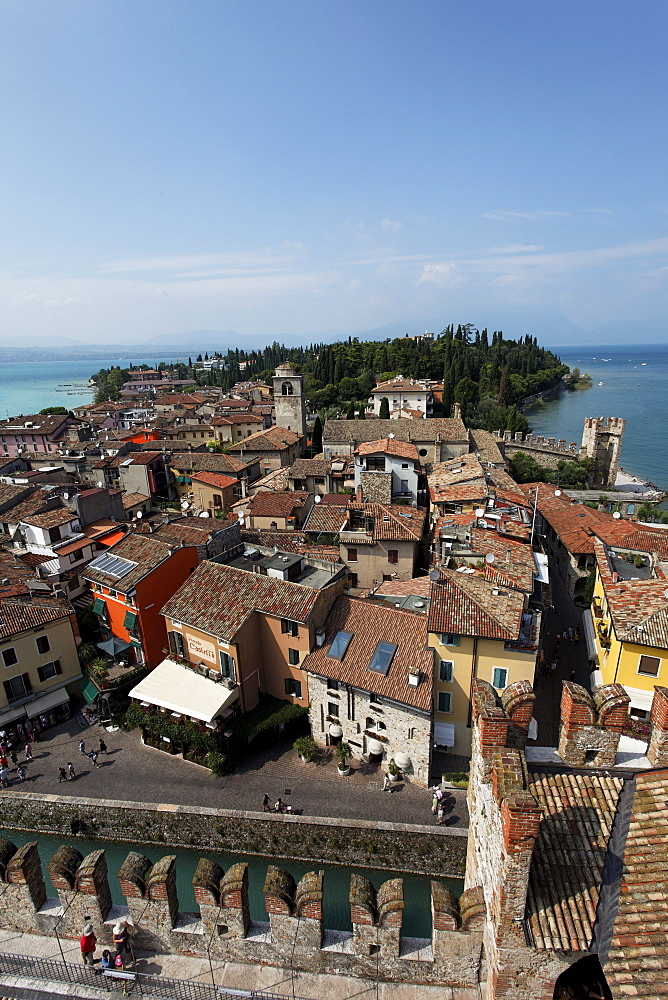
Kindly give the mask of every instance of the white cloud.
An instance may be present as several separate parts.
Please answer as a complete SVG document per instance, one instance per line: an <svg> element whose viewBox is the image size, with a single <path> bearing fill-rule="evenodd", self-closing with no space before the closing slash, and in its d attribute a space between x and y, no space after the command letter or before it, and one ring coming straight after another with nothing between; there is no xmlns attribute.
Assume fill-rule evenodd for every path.
<svg viewBox="0 0 668 1000"><path fill-rule="evenodd" d="M384 218L381 222L381 229L388 231L397 231L401 228L402 224L401 222L392 220L388 218Z"/></svg>
<svg viewBox="0 0 668 1000"><path fill-rule="evenodd" d="M433 283L443 288L450 288L460 283L465 280L458 265L453 262L444 262L436 264L429 264L425 265L418 279L418 284Z"/></svg>
<svg viewBox="0 0 668 1000"><path fill-rule="evenodd" d="M564 211L545 210L515 211L498 209L483 213L483 218L491 220L507 222L522 222L526 221L539 222L562 218L570 217L573 213Z"/></svg>
<svg viewBox="0 0 668 1000"><path fill-rule="evenodd" d="M526 253L542 251L545 247L538 245L514 243L512 244L507 244L497 247L488 248L484 253L496 255L509 254Z"/></svg>

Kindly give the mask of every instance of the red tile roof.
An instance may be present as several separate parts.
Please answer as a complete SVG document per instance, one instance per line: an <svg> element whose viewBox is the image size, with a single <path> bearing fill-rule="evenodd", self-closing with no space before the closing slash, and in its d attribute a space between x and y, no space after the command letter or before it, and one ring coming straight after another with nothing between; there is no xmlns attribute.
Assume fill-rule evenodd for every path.
<svg viewBox="0 0 668 1000"><path fill-rule="evenodd" d="M341 531L347 520L347 512L345 508L337 505L324 505L321 503L313 506L303 526L303 530L310 532L336 534Z"/></svg>
<svg viewBox="0 0 668 1000"><path fill-rule="evenodd" d="M91 582L100 584L123 593L133 590L140 581L168 559L172 551L172 546L152 536L134 533L124 535L122 540L108 550L109 555L121 557L134 563L123 576L117 578L101 571L89 564L82 574L83 578Z"/></svg>
<svg viewBox="0 0 668 1000"><path fill-rule="evenodd" d="M419 459L417 448L412 444L387 437L376 441L365 442L359 445L355 450L356 454L364 455L383 454L393 455L399 457L403 457L419 463Z"/></svg>
<svg viewBox="0 0 668 1000"><path fill-rule="evenodd" d="M350 503L347 509L361 511L366 515L374 519L374 526L373 535L374 541L419 541L422 535L427 514L424 510L405 506L374 503Z"/></svg>
<svg viewBox="0 0 668 1000"><path fill-rule="evenodd" d="M478 576L461 574L451 570L441 570L441 579L433 583L428 620L428 631L433 632L514 641L519 637L524 607L524 594L512 589L501 591L491 583Z"/></svg>
<svg viewBox="0 0 668 1000"><path fill-rule="evenodd" d="M241 450L250 452L283 451L293 446L300 440L301 436L293 431L279 427L272 427L265 431L259 431L234 444L230 450L238 454Z"/></svg>
<svg viewBox="0 0 668 1000"><path fill-rule="evenodd" d="M309 499L310 494L303 492L288 491L284 492L266 490L256 493L248 502L248 511L251 516L272 517L290 517L305 505Z"/></svg>
<svg viewBox="0 0 668 1000"><path fill-rule="evenodd" d="M191 478L193 482L201 482L211 486L223 489L235 486L239 483L237 479L221 473L205 472L199 472L193 474Z"/></svg>
<svg viewBox="0 0 668 1000"><path fill-rule="evenodd" d="M24 601L14 601L7 599L0 599L0 639L4 639L30 629L69 617L72 613L71 605L61 602L53 602L49 604L37 604Z"/></svg>

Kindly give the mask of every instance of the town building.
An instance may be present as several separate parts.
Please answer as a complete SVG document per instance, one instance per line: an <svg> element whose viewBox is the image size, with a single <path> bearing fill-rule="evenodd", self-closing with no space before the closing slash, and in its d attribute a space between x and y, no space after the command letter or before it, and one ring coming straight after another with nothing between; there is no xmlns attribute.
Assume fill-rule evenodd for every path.
<svg viewBox="0 0 668 1000"><path fill-rule="evenodd" d="M227 454L247 461L251 459L258 459L262 475L266 475L273 470L291 466L301 454L305 440L303 436L290 429L285 429L279 425L264 431L259 431L227 448Z"/></svg>
<svg viewBox="0 0 668 1000"><path fill-rule="evenodd" d="M298 374L293 366L286 362L277 366L276 375L272 378L276 423L277 426L296 433L300 437L305 437L307 432L306 417L306 402L304 392L304 376Z"/></svg>
<svg viewBox="0 0 668 1000"><path fill-rule="evenodd" d="M42 453L49 454L58 451L66 437L68 429L78 422L68 414L61 415L47 414L34 414L0 420L0 454L11 456L30 453Z"/></svg>
<svg viewBox="0 0 668 1000"><path fill-rule="evenodd" d="M388 579L406 580L415 576L419 560L419 548L425 526L426 516L424 511L410 507L373 503L356 503L349 503L345 509L345 520L338 534L341 560L348 566L350 587L354 590L370 588ZM314 526L310 516L303 528L309 533ZM322 511L325 505L319 505Z"/></svg>
<svg viewBox="0 0 668 1000"><path fill-rule="evenodd" d="M358 498L364 502L377 502L391 504L397 502L426 505L426 479L422 474L417 449L414 444L397 440L391 436L383 440L364 442L355 449L354 484Z"/></svg>
<svg viewBox="0 0 668 1000"><path fill-rule="evenodd" d="M470 447L468 431L460 417L415 420L406 418L390 420L374 418L362 420L326 420L323 432L323 452L326 459L353 454L358 446L366 442L385 439L392 435L396 440L414 444L418 452L418 458L423 465L436 463L467 454Z"/></svg>
<svg viewBox="0 0 668 1000"><path fill-rule="evenodd" d="M191 476L191 495L189 499L192 507L200 512L208 512L212 517L227 512L237 498L238 488L238 480L234 477L220 473L206 472L198 472Z"/></svg>
<svg viewBox="0 0 668 1000"><path fill-rule="evenodd" d="M211 421L213 439L225 444L234 443L241 441L262 429L266 429L263 417L258 414L250 412L248 413L230 413L224 416L214 417Z"/></svg>
<svg viewBox="0 0 668 1000"><path fill-rule="evenodd" d="M379 416L382 400L387 400L391 417L393 411L404 410L414 412L417 418L431 416L433 409L433 399L431 389L426 380L406 379L402 375L384 382L379 382L373 390L369 401L373 408L373 416Z"/></svg>
<svg viewBox="0 0 668 1000"><path fill-rule="evenodd" d="M283 492L261 491L242 503L245 514L245 527L257 529L280 530L294 530L299 528L307 518L314 504L314 496L308 493L287 491Z"/></svg>

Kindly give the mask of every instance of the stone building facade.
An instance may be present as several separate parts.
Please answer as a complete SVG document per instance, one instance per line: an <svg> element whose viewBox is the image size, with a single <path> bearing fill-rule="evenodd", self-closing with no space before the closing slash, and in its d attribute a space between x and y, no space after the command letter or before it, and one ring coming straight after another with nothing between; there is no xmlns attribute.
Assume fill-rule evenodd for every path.
<svg viewBox="0 0 668 1000"><path fill-rule="evenodd" d="M304 376L298 374L290 363L284 363L276 367L276 374L273 378L274 401L276 425L296 433L302 436L307 433L306 418L306 404L304 392Z"/></svg>

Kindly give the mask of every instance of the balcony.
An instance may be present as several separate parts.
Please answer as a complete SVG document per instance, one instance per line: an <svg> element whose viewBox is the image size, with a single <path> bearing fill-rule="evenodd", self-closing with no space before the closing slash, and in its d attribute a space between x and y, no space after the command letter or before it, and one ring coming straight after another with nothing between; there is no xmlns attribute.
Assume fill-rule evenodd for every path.
<svg viewBox="0 0 668 1000"><path fill-rule="evenodd" d="M339 535L340 541L343 545L349 543L354 545L361 544L373 544L374 541L372 532L360 527L361 528L350 528L340 531Z"/></svg>
<svg viewBox="0 0 668 1000"><path fill-rule="evenodd" d="M519 635L517 640L508 641L504 643L504 649L509 650L513 650L532 653L538 651L538 642L540 631L541 615L537 612L523 612Z"/></svg>

